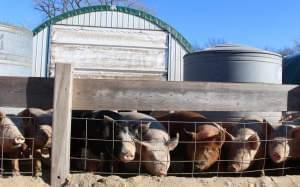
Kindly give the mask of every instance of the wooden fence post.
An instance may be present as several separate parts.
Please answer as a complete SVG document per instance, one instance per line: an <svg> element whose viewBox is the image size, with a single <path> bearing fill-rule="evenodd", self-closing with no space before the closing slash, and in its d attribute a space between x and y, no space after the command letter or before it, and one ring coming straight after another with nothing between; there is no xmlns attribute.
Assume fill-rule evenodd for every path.
<svg viewBox="0 0 300 187"><path fill-rule="evenodd" d="M54 103L53 126L52 149L51 172L51 186L60 186L65 183L70 169L70 144L71 122L72 98L73 81L72 72L72 68L71 64L61 64L57 63L55 69L55 75L54 98Z"/></svg>

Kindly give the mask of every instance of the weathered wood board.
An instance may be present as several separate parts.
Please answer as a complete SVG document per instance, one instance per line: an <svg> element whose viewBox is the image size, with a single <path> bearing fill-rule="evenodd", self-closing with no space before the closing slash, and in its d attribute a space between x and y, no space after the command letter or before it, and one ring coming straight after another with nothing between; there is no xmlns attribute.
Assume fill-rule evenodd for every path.
<svg viewBox="0 0 300 187"><path fill-rule="evenodd" d="M248 111L277 112L291 110L300 110L300 87L296 85L247 84L220 83L198 82L176 82L154 81L135 81L113 80L83 79L74 79L73 98L73 109L127 109L150 110L185 110L208 111ZM52 107L53 101L53 79L29 78L18 78L0 77L0 107L36 107L47 108Z"/></svg>
<svg viewBox="0 0 300 187"><path fill-rule="evenodd" d="M72 76L72 68L70 64L58 64L56 67L55 88L54 93L54 97L53 128L52 147L51 162L51 186L60 186L65 183L69 173L70 167L70 149L71 127L72 98L73 79Z"/></svg>
<svg viewBox="0 0 300 187"><path fill-rule="evenodd" d="M152 31L125 29L99 28L92 27L74 26L55 25L52 29L50 63L50 72L53 77L55 73L54 68L55 63L69 63L73 64L75 77L90 77L90 72L92 72L94 78L120 78L125 77L129 79L136 77L140 79L159 80L166 80L167 76L168 48L168 34L163 31Z"/></svg>

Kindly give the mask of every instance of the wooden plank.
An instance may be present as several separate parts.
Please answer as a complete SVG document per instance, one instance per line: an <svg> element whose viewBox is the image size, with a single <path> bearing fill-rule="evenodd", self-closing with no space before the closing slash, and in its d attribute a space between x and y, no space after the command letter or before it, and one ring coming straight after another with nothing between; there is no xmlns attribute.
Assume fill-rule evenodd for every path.
<svg viewBox="0 0 300 187"><path fill-rule="evenodd" d="M73 109L128 109L151 110L191 110L214 111L257 111L274 112L290 110L300 110L300 87L296 85L246 84L216 83L194 82L176 82L142 81L106 80L75 79L74 86ZM0 107L28 107L51 108L53 105L53 93L54 83L53 79L39 78L0 77Z"/></svg>
<svg viewBox="0 0 300 187"><path fill-rule="evenodd" d="M54 100L53 128L52 147L51 172L51 186L60 186L66 182L66 179L69 173L70 153L70 144L71 122L72 98L73 79L72 76L72 68L71 64L56 64L56 75L55 79Z"/></svg>
<svg viewBox="0 0 300 187"><path fill-rule="evenodd" d="M36 78L14 77L0 77L0 107L18 107L22 108L35 107L39 108L48 109L53 107L53 96L54 80L51 78Z"/></svg>
<svg viewBox="0 0 300 187"><path fill-rule="evenodd" d="M134 110L161 110L159 111L176 110L205 111L246 111L277 112L289 110L300 110L300 90L298 86L294 85L249 84L218 83L198 82L171 82L149 81L133 81L111 80L90 80L78 79L74 81L73 100L73 108L82 110L95 109Z"/></svg>

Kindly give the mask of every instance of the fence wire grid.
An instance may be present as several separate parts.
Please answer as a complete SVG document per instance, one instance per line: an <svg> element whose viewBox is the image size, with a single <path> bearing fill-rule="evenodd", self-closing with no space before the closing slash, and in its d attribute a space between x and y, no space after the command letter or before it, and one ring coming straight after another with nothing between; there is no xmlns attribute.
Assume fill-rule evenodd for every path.
<svg viewBox="0 0 300 187"><path fill-rule="evenodd" d="M12 115L8 115L4 117L9 119L14 123L10 124L4 124L0 123L0 143L1 147L0 160L0 176L20 175L31 176L35 176L35 160L41 158L36 158L34 153L35 149L34 147L35 141L35 137L28 137L24 136L24 132L22 128L22 120L25 119L32 120L32 117L23 117ZM11 145L15 138L7 137L11 130L11 125L15 125L25 139L25 142L21 145ZM15 166L17 170L13 170Z"/></svg>
<svg viewBox="0 0 300 187"><path fill-rule="evenodd" d="M134 160L124 163L118 159L114 154L117 143L132 142L118 139L114 135L110 139L104 138L99 138L91 136L89 130L89 121L103 121L103 119L73 117L73 119L81 121L81 124L72 124L72 132L76 131L77 126L81 126L80 130L84 129L80 136L71 135L71 143L73 146L81 145L80 153L74 154L71 144L71 173L77 173L92 172L96 174L105 175L135 176L138 175L154 175L145 166L146 163L164 163L169 166L167 175L174 176L189 176L193 177L202 176L261 176L265 175L274 176L281 176L289 174L300 174L300 163L294 161L292 156L286 155L286 159L282 162L278 164L273 162L270 158L268 148L270 143L283 143L284 152L287 150L294 139L289 137L287 126L284 132L283 141L276 139L271 139L270 133L268 128L264 128L264 132L260 132L268 136L258 139L259 144L258 153L255 157L246 159L246 154L250 152L248 144L253 142L257 144L257 141L245 140L238 139L232 140L229 139L228 125L233 127L239 124L242 129L250 128L248 126L266 123L264 122L228 122L212 121L208 122L172 121L159 121L164 127L170 138L174 138L174 133L172 129L177 129L181 126L185 127L190 126L194 129L193 133L197 133L197 127L203 124L217 124L220 131L220 136L225 138L222 140L217 139L191 140L187 140L180 133L178 146L172 151L170 151L170 158L158 160L152 159L145 159L145 151L141 146L137 146L137 148ZM195 168L198 162L207 162L207 159L199 159L199 151L208 147L220 143L221 145L217 157L209 167L203 170ZM93 148L88 145L97 142L102 146L108 143L112 148L108 154L106 150L93 155ZM112 126L113 135L118 122L125 122L129 124L133 122L140 124L139 128L144 124L148 122L154 122L145 120L141 121L131 120L114 120ZM249 164L249 167L240 171L229 171L228 167L233 164L231 162ZM242 159L230 158L228 150L235 150L232 147L238 148L238 145L245 152L239 155ZM140 128L138 136L133 138L142 141L144 134ZM187 145L191 145L195 146L189 150L192 158L187 158ZM155 144L165 143L165 139L150 141ZM295 122L286 120L280 122L289 124ZM110 168L108 170L103 166L107 164ZM154 151L166 151L161 149L153 150ZM209 154L203 150L201 154ZM91 129L96 133L97 130ZM207 150L208 152L213 150Z"/></svg>

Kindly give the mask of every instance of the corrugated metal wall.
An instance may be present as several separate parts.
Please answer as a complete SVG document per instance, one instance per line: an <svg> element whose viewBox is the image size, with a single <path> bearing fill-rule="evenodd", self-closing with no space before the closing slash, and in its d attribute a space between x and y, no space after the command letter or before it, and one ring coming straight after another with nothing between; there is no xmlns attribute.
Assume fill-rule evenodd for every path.
<svg viewBox="0 0 300 187"><path fill-rule="evenodd" d="M58 27L55 25L94 27L121 29L127 29L153 32L154 31L161 31L165 32L168 37L168 45L166 51L167 51L166 66L168 73L168 80L175 81L179 81L183 80L183 56L187 53L187 49L176 40L172 34L167 31L160 28L155 22L155 20L149 21L141 17L133 15L129 13L125 13L114 10L110 11L98 11L84 13L77 15L66 17L66 18L45 27L37 32L33 40L33 76L49 76L50 59L52 51L51 40L52 36L51 35L53 28Z"/></svg>

